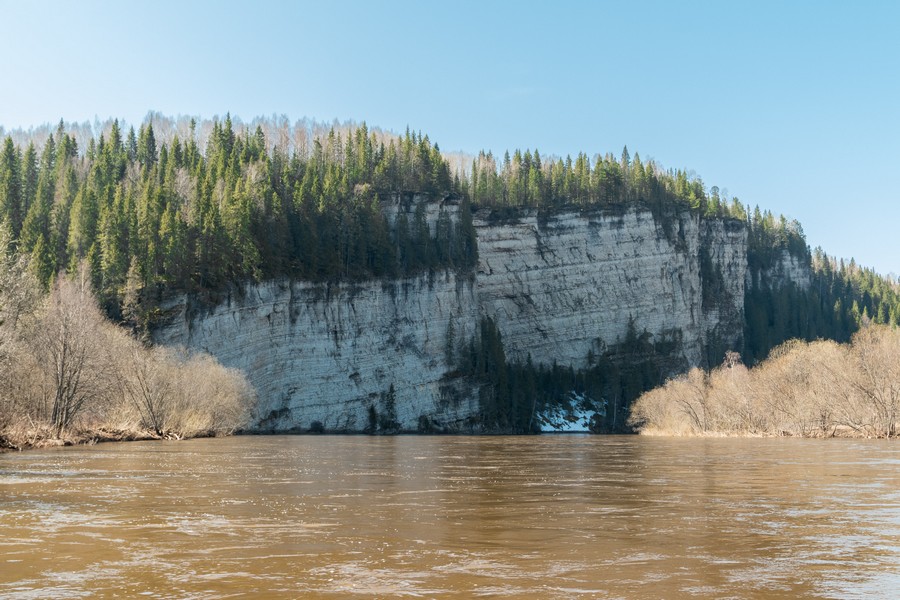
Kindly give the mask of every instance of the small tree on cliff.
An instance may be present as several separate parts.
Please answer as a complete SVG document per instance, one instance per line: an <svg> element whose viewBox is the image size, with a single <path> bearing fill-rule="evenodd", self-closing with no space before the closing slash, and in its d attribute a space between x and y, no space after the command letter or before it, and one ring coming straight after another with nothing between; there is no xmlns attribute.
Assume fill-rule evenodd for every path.
<svg viewBox="0 0 900 600"><path fill-rule="evenodd" d="M390 432L398 430L400 426L397 420L396 405L396 394L393 382L389 388L388 392L381 394L382 412L379 421L379 430L386 432Z"/></svg>

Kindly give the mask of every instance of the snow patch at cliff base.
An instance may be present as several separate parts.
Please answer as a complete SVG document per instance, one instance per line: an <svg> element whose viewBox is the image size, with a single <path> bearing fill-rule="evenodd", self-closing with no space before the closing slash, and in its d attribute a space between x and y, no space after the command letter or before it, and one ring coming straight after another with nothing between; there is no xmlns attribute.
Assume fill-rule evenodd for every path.
<svg viewBox="0 0 900 600"><path fill-rule="evenodd" d="M601 420L605 415L605 402L603 408L597 409L594 402L582 394L571 392L566 403L553 407L549 407L537 415L538 424L541 432L576 433L588 433L597 430Z"/></svg>

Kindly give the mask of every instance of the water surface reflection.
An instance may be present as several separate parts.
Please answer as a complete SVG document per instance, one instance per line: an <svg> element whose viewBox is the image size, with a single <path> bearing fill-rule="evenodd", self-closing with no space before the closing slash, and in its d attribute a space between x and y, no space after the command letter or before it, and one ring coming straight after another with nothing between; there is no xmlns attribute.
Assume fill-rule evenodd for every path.
<svg viewBox="0 0 900 600"><path fill-rule="evenodd" d="M0 455L0 597L26 598L147 595L176 598L239 597L345 597L349 595L431 597L655 598L670 597L891 597L900 582L900 447L885 441L679 439L583 436L503 437L322 437L240 437L228 439L117 444Z"/></svg>

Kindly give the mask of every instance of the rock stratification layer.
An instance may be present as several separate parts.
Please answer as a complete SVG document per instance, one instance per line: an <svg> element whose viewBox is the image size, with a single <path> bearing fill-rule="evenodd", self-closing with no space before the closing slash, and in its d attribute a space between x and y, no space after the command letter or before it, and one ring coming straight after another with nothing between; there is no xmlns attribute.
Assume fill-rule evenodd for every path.
<svg viewBox="0 0 900 600"><path fill-rule="evenodd" d="M619 214L564 212L548 217L524 210L513 219L495 220L485 212L475 216L480 261L474 273L460 274L448 271L401 280L330 284L276 281L247 286L243 293L205 311L192 310L189 298L181 297L166 307L171 317L155 334L157 343L182 345L211 353L227 366L244 370L259 394L258 428L284 430L322 426L329 430L363 431L380 421L413 430L424 426L453 430L478 429L478 386L454 375L453 355L460 344L476 335L481 318L492 317L502 334L508 358L583 367L589 351L602 352L622 341L630 328L670 342L671 364L677 369L719 361L724 350L741 348L747 243L745 227L736 220L706 219L684 212L661 223L650 211L633 210ZM442 210L455 212L458 207L433 203L428 210L432 227Z"/></svg>
<svg viewBox="0 0 900 600"><path fill-rule="evenodd" d="M268 282L248 287L241 298L231 298L206 315L189 318L186 304L179 305L179 317L156 334L156 342L204 350L216 356L224 365L245 371L258 394L257 425L263 429L285 430L321 426L326 430L361 431L371 427L370 414L395 421L402 429L416 429L420 416L437 419L436 426L456 430L466 428L466 420L477 412L477 395L457 391L452 382L441 382L448 369L446 355L448 331L471 336L478 320L474 284L449 272L432 279L425 277L397 281L331 285L296 282Z"/></svg>
<svg viewBox="0 0 900 600"><path fill-rule="evenodd" d="M480 256L476 285L481 313L493 318L502 332L508 355L524 361L529 353L535 363L583 366L589 350L602 351L625 338L629 324L660 339L665 336L681 338L680 357L686 365L702 364L710 334L720 335L731 348L740 346L746 260L746 235L743 226L732 221L703 221L685 211L664 229L650 213L635 211L616 216L598 214L564 213L543 220L533 211L512 222L493 224L484 219L476 219ZM714 305L703 305L704 289L711 279L722 282ZM709 255L711 273L702 273L700 254Z"/></svg>

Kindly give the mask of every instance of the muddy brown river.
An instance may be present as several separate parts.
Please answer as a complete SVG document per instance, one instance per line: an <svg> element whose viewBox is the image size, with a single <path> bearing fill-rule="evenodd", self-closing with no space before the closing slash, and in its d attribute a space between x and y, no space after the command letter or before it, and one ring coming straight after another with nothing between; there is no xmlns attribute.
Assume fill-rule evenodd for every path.
<svg viewBox="0 0 900 600"><path fill-rule="evenodd" d="M676 439L609 436L556 435L527 437L309 436L239 437L207 440L111 444L0 455L0 598L234 598L401 597L424 598L891 598L900 597L900 442L876 441L765 439Z"/></svg>

